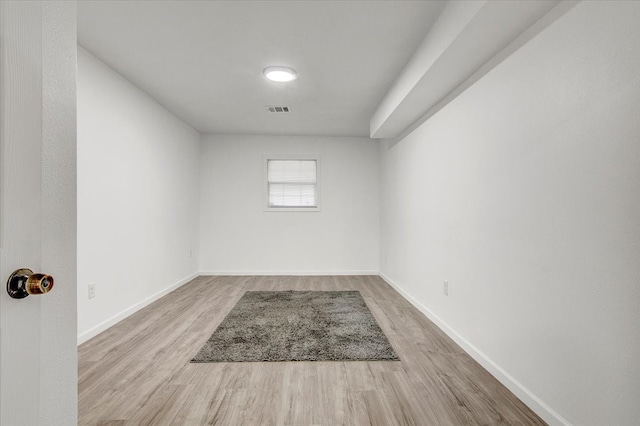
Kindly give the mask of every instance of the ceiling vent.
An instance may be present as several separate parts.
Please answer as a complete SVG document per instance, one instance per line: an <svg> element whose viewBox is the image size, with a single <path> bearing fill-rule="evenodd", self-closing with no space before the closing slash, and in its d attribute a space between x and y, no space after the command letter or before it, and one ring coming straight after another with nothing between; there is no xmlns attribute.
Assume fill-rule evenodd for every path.
<svg viewBox="0 0 640 426"><path fill-rule="evenodd" d="M290 112L290 108L287 106L266 106L267 110L272 113L286 113Z"/></svg>

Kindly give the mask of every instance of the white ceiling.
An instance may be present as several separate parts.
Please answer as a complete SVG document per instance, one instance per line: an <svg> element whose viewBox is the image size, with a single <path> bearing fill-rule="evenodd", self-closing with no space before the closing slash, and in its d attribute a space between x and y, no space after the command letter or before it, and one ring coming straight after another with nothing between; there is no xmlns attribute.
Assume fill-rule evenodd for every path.
<svg viewBox="0 0 640 426"><path fill-rule="evenodd" d="M427 34L447 2L436 1L146 1L80 1L78 7L78 43L102 60L201 133L329 135L368 136L371 116L385 94ZM286 65L296 69L300 77L292 83L271 83L262 76L262 69L271 65ZM288 105L292 112L285 114L267 113L266 105Z"/></svg>

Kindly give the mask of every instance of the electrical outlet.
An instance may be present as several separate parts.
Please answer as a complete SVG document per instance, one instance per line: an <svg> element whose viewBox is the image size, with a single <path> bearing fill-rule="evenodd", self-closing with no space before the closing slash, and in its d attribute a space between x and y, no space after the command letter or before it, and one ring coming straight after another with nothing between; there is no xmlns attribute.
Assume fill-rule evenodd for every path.
<svg viewBox="0 0 640 426"><path fill-rule="evenodd" d="M192 249L189 249L188 252L188 257L192 257Z"/></svg>
<svg viewBox="0 0 640 426"><path fill-rule="evenodd" d="M95 289L96 283L94 282L88 284L88 298L91 299L95 297Z"/></svg>
<svg viewBox="0 0 640 426"><path fill-rule="evenodd" d="M448 281L444 281L444 285L443 287L444 291L444 295L447 296L448 296L449 290L449 285Z"/></svg>

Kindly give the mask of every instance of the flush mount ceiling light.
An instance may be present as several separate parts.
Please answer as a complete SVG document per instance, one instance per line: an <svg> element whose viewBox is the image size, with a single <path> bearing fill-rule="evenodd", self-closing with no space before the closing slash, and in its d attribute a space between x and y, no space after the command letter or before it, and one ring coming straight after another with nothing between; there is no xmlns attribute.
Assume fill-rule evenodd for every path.
<svg viewBox="0 0 640 426"><path fill-rule="evenodd" d="M292 68L281 66L272 66L264 69L263 73L267 79L276 82L287 82L295 80L297 77L296 71Z"/></svg>

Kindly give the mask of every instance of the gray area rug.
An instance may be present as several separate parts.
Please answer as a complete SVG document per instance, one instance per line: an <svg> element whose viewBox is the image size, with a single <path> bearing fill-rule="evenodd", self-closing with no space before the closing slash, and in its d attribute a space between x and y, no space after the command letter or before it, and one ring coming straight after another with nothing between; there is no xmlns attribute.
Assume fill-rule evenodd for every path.
<svg viewBox="0 0 640 426"><path fill-rule="evenodd" d="M238 302L191 362L225 362L355 360L399 360L397 356L358 291L247 291Z"/></svg>

